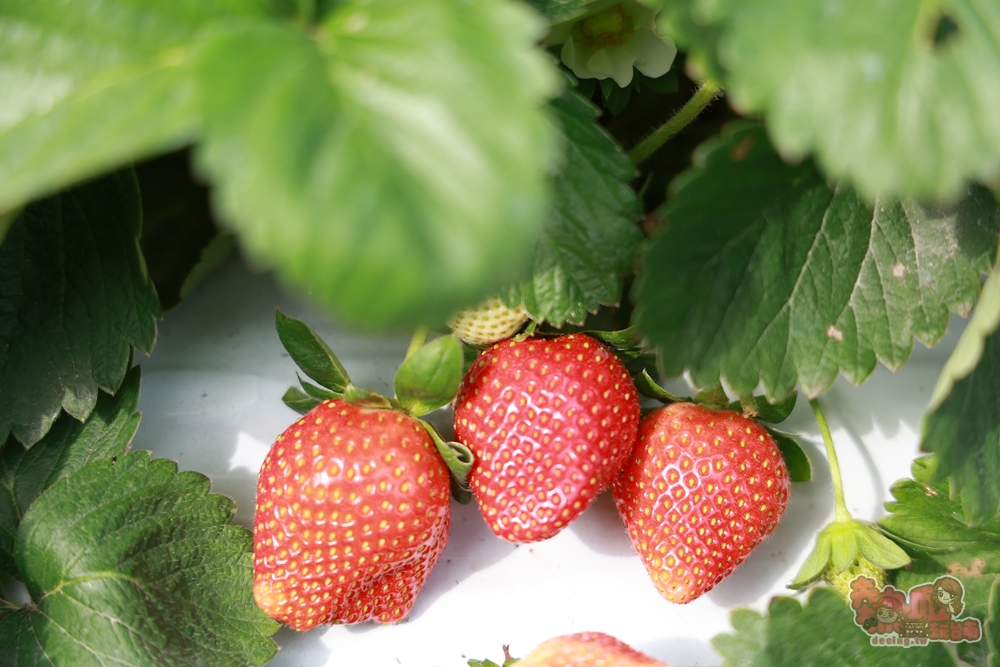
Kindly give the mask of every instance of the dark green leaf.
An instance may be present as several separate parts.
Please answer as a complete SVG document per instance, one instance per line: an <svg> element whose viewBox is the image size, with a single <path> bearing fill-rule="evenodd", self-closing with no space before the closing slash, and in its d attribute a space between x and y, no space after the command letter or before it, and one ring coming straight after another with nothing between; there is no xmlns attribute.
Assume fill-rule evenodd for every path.
<svg viewBox="0 0 1000 667"><path fill-rule="evenodd" d="M585 331L587 335L600 341L617 351L627 350L638 348L642 342L642 337L640 333L633 328L616 331Z"/></svg>
<svg viewBox="0 0 1000 667"><path fill-rule="evenodd" d="M586 12L586 7L594 1L592 0L528 0L529 3L535 7L552 23L556 23L566 21L582 15Z"/></svg>
<svg viewBox="0 0 1000 667"><path fill-rule="evenodd" d="M290 387L282 397L282 401L290 408L299 413L304 415L323 402L322 400L306 394L294 387Z"/></svg>
<svg viewBox="0 0 1000 667"><path fill-rule="evenodd" d="M676 74L673 70L658 78L651 78L636 70L634 73L634 81L642 88L651 90L658 93L665 94L677 92L678 88L678 83Z"/></svg>
<svg viewBox="0 0 1000 667"><path fill-rule="evenodd" d="M422 420L418 420L431 437L448 468L450 473L452 495L459 503L468 504L473 497L468 481L468 476L474 463L474 455L464 444L453 441L444 441L433 426Z"/></svg>
<svg viewBox="0 0 1000 667"><path fill-rule="evenodd" d="M59 480L97 459L124 455L139 425L140 416L136 411L139 395L141 371L136 365L129 371L114 397L102 392L99 396L95 408L86 421L82 423L65 414L61 415L44 438L28 449L11 436L0 450L0 569L17 576L14 561L14 541L21 518L42 492Z"/></svg>
<svg viewBox="0 0 1000 667"><path fill-rule="evenodd" d="M252 258L277 268L282 278L328 303L350 321L381 327L417 323L438 324L459 308L479 301L523 274L546 212L546 181L555 143L542 103L557 85L551 61L534 45L542 26L525 7L500 0L460 3L449 0L387 0L376 3L347 0L334 9L313 35L285 26L256 26L219 35L200 51L198 73L205 117L204 139L199 148L200 165L217 184L218 203Z"/></svg>
<svg viewBox="0 0 1000 667"><path fill-rule="evenodd" d="M797 392L794 392L785 399L776 403L770 403L764 396L754 396L750 398L752 405L751 407L756 411L756 417L758 420L774 424L780 423L786 420L793 410L797 399ZM730 409L734 411L740 411L746 408L740 401L735 401L730 403Z"/></svg>
<svg viewBox="0 0 1000 667"><path fill-rule="evenodd" d="M463 377L463 352L460 342L453 336L444 336L425 345L408 357L399 368L394 379L395 397L405 409L415 416L421 416L449 404L456 396Z"/></svg>
<svg viewBox="0 0 1000 667"><path fill-rule="evenodd" d="M794 435L765 426L775 441L788 469L791 482L809 482L812 478L812 465L806 453Z"/></svg>
<svg viewBox="0 0 1000 667"><path fill-rule="evenodd" d="M25 207L0 247L0 388L0 442L11 432L28 447L43 437L63 408L79 421L87 418L96 403L99 388L113 394L130 366L131 346L148 353L156 340L156 319L160 314L158 299L146 272L137 242L141 227L140 196L133 172L128 169Z"/></svg>
<svg viewBox="0 0 1000 667"><path fill-rule="evenodd" d="M89 667L109 664L153 666L162 665L260 666L272 658L278 649L268 637L278 626L257 607L252 596L252 536L248 530L229 524L236 510L233 501L223 496L209 493L209 479L195 472L177 473L175 464L165 460L150 461L149 452L137 452L117 459L105 458L89 464L50 487L26 513L19 529L16 555L18 568L35 604L0 620L0 642L20 665L49 664Z"/></svg>
<svg viewBox="0 0 1000 667"><path fill-rule="evenodd" d="M299 378L300 385L307 395L318 400L323 401L342 397L342 393L333 392L317 386L303 380Z"/></svg>
<svg viewBox="0 0 1000 667"><path fill-rule="evenodd" d="M626 108L630 99L632 90L632 86L621 88L615 82L610 79L603 79L601 82L603 95L606 109L614 116L620 115Z"/></svg>
<svg viewBox="0 0 1000 667"><path fill-rule="evenodd" d="M1000 265L988 277L974 313L943 370L924 420L921 449L937 454L936 479L951 479L951 492L961 497L963 512L967 522L980 523L995 515L1000 507L1000 329Z"/></svg>
<svg viewBox="0 0 1000 667"><path fill-rule="evenodd" d="M886 193L926 199L954 199L963 195L968 180L993 180L1000 169L1000 114L996 114L996 101L1000 95L1000 56L995 35L1000 34L1000 15L995 0L943 0L939 2L898 2L894 0L857 0L836 5L795 0L763 0L735 1L695 0L688 24L704 24L695 39L709 45L712 36L718 39L717 56L727 71L725 82L733 104L745 113L766 115L770 132L782 154L795 160L815 151L825 172L834 179L852 181L869 202ZM944 43L935 43L942 18L958 28Z"/></svg>
<svg viewBox="0 0 1000 667"><path fill-rule="evenodd" d="M514 301L521 301L532 318L558 327L567 321L581 325L589 312L596 312L601 304L617 305L621 297L621 275L631 271L633 259L642 237L636 222L641 212L638 198L629 185L635 174L634 167L615 142L596 122L596 109L580 95L570 92L553 101L551 106L561 124L566 141L566 161L554 181L555 200L548 223L536 249L532 277L521 285Z"/></svg>
<svg viewBox="0 0 1000 667"><path fill-rule="evenodd" d="M339 360L322 338L302 321L284 316L281 312L276 310L276 329L283 346L298 366L306 375L332 391L342 393L350 380L346 371Z"/></svg>
<svg viewBox="0 0 1000 667"><path fill-rule="evenodd" d="M901 366L912 352L913 338L933 345L946 331L950 309L966 315L979 295L980 272L989 269L996 253L1000 210L988 191L971 187L967 197L953 207L930 207L908 202L878 201L874 210L867 208L851 189L830 189L811 164L787 165L773 152L761 127L742 124L728 127L723 137L705 144L696 155L696 167L674 180L670 202L663 211L669 229L650 242L633 295L637 303L633 321L660 350L664 373L671 378L688 369L696 386L707 386L723 378L737 395L748 395L761 383L768 400L784 399L799 385L808 398L817 396L832 384L839 371L856 384L866 379L878 360L893 370Z"/></svg>
<svg viewBox="0 0 1000 667"><path fill-rule="evenodd" d="M983 629L988 648L990 652L989 658L988 667L1000 667L1000 576L994 579L989 593L988 612L988 617Z"/></svg>
<svg viewBox="0 0 1000 667"><path fill-rule="evenodd" d="M149 0L80 0L68 3L57 0L0 0L0 93L4 106L0 116L0 212L131 160L191 139L198 129L200 114L191 69L191 47L204 32L226 21L260 14L264 3L253 0Z"/></svg>
<svg viewBox="0 0 1000 667"><path fill-rule="evenodd" d="M821 667L910 667L927 666L944 667L957 665L955 660L940 643L934 642L925 646L896 649L871 645L868 634L854 623L852 611L833 590L819 587L811 593L805 606L790 597L775 597L769 604L767 617L746 609L735 610L731 617L736 633L719 635L712 640L713 645L724 657L723 667L799 667L806 665Z"/></svg>

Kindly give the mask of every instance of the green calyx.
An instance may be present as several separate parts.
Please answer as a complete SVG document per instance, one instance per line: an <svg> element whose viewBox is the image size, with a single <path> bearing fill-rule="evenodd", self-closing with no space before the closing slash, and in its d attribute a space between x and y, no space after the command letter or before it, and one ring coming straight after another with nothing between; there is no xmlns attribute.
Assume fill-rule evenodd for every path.
<svg viewBox="0 0 1000 667"><path fill-rule="evenodd" d="M393 410L415 418L429 433L451 474L453 498L467 504L472 497L467 480L473 461L473 454L461 443L444 441L434 428L420 417L451 403L457 394L464 374L464 351L458 340L452 336L445 336L426 343L428 331L422 327L415 332L406 356L394 379L394 397L390 398L358 387L352 383L346 370L331 349L320 336L302 321L288 317L276 311L276 329L283 346L305 375L319 384L314 384L299 378L301 389L291 386L282 397L285 404L304 415L325 401L339 399L355 407L373 410Z"/></svg>
<svg viewBox="0 0 1000 667"><path fill-rule="evenodd" d="M835 519L819 533L814 549L807 558L788 588L801 589L822 577L847 599L850 592L849 583L857 575L864 574L884 583L886 570L902 567L910 562L909 556L874 524L853 518L847 509L844 499L841 473L831 434L821 407L818 400L814 399L809 402L813 409L824 440L829 460L834 490L835 508Z"/></svg>

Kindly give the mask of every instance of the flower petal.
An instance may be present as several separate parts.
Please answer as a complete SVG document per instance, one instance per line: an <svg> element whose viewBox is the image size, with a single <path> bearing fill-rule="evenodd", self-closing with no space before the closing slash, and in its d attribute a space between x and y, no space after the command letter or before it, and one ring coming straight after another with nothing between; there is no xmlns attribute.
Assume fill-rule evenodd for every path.
<svg viewBox="0 0 1000 667"><path fill-rule="evenodd" d="M600 78L613 78L618 85L623 88L628 86L631 82L633 77L633 65L636 60L632 50L618 46L602 48L591 56L586 66Z"/></svg>
<svg viewBox="0 0 1000 667"><path fill-rule="evenodd" d="M643 74L651 78L657 78L667 73L671 66L678 51L672 40L661 38L648 29L636 29L628 44L635 56L634 66Z"/></svg>
<svg viewBox="0 0 1000 667"><path fill-rule="evenodd" d="M590 57L590 53L585 50L570 37L564 44L560 56L563 63L572 70L575 76L581 79L594 78L606 78L606 76L599 76L588 68L587 63Z"/></svg>

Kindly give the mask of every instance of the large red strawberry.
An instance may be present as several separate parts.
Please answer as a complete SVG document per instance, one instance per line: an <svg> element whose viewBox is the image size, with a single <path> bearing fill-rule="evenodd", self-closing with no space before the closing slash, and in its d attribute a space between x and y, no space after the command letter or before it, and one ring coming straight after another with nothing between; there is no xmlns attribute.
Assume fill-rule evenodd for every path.
<svg viewBox="0 0 1000 667"><path fill-rule="evenodd" d="M658 591L668 600L679 603L691 602L723 580L775 529L787 506L790 478L784 461L771 435L759 423L736 412L712 410L692 403L674 403L654 411L643 419L634 451L612 488L615 501L633 543Z"/></svg>
<svg viewBox="0 0 1000 667"><path fill-rule="evenodd" d="M616 475L634 445L639 419L639 403L636 389L625 367L607 347L587 335L575 334L550 339L535 337L502 341L484 352L468 370L455 405L455 437L472 451L475 459L469 480L488 525L497 536L512 542L529 542L551 538L581 513Z"/></svg>
<svg viewBox="0 0 1000 667"><path fill-rule="evenodd" d="M358 408L337 399L319 404L280 435L267 456L259 474L255 526L255 600L269 615L299 630L307 630L321 623L398 622L408 613L446 543L450 517L449 472L424 426L398 411Z"/></svg>

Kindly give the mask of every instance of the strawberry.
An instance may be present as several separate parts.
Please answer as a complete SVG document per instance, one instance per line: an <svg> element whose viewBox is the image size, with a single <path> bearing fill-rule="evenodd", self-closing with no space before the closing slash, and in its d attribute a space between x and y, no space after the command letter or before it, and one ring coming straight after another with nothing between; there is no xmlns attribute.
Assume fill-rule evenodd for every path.
<svg viewBox="0 0 1000 667"><path fill-rule="evenodd" d="M488 525L503 540L520 543L551 538L581 513L616 475L633 446L638 429L639 403L636 389L624 365L606 346L581 333L549 339L538 337L504 340L481 354L465 376L455 405L455 438L470 449L475 458L469 481Z"/></svg>
<svg viewBox="0 0 1000 667"><path fill-rule="evenodd" d="M339 399L323 401L279 436L269 452L259 473L254 531L254 594L258 605L274 618L303 631L320 624L371 621L394 623L405 617L445 546L450 518L449 472L427 430L416 420L398 411L356 407Z"/></svg>
<svg viewBox="0 0 1000 667"><path fill-rule="evenodd" d="M524 307L520 304L514 308L507 307L498 297L494 296L475 308L460 311L447 321L454 335L461 340L474 345L483 345L492 344L514 335L528 321L529 317Z"/></svg>
<svg viewBox="0 0 1000 667"><path fill-rule="evenodd" d="M776 444L765 428L755 421L733 411L716 411L691 403L674 403L649 413L641 423L635 449L612 488L616 505L635 547L660 594L670 601L687 604L723 580L775 529L787 506L790 476Z"/></svg>
<svg viewBox="0 0 1000 667"><path fill-rule="evenodd" d="M666 664L637 651L618 639L606 634L595 632L585 632L576 634L556 637L546 641L538 646L525 657L515 663L519 667L667 667Z"/></svg>

